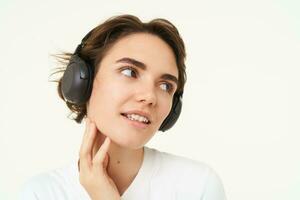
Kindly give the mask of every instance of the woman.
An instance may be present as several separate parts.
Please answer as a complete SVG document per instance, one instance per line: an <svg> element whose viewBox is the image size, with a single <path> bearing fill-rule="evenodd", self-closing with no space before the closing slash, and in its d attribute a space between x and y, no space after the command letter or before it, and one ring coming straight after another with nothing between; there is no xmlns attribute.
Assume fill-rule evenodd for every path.
<svg viewBox="0 0 300 200"><path fill-rule="evenodd" d="M155 19L147 23L141 22L137 17L130 15L121 15L109 19L95 28L85 36L73 54L64 54L63 58L68 64L62 78L58 80L58 92L72 112L76 114L75 121L80 123L84 117L86 127L79 155L79 160L68 167L56 170L36 176L27 182L21 194L22 199L79 199L106 200L124 199L128 200L143 199L188 199L223 200L225 196L221 181L213 170L205 164L144 146L154 135L157 130L165 131L172 127L178 118L181 110L181 99L186 79L185 66L185 49L184 44L175 26L165 19Z"/></svg>

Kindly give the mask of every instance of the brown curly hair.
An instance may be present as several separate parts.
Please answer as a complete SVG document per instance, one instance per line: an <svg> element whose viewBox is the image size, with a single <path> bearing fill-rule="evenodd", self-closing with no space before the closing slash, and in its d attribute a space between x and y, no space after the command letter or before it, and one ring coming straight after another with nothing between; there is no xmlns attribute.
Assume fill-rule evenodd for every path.
<svg viewBox="0 0 300 200"><path fill-rule="evenodd" d="M179 74L178 87L176 92L183 92L184 87L186 80L185 61L186 55L184 43L176 27L172 23L165 19L159 18L154 19L144 24L138 17L131 15L118 15L120 16L115 16L108 19L93 29L90 36L86 39L85 45L80 52L80 57L85 60L89 61L95 69L94 70L96 76L98 70L98 66L105 54L116 41L124 37L134 33L146 33L153 34L159 37L170 46L174 53ZM81 124L82 119L86 116L86 104L79 105L65 101L62 95L61 88L61 81L63 74L58 78L50 82L58 82L57 91L60 98L64 100L71 112L69 116L74 115L72 119ZM60 74L64 72L69 61L73 54L74 53L63 52L58 54L53 55L62 66L55 68L53 73L50 74L50 77L56 74Z"/></svg>

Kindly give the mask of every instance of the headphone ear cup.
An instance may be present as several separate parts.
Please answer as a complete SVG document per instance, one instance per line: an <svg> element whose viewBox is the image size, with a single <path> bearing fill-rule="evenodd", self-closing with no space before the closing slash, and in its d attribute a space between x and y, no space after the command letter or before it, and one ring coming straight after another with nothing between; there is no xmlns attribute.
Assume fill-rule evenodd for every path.
<svg viewBox="0 0 300 200"><path fill-rule="evenodd" d="M182 99L181 95L175 94L173 99L172 106L171 110L169 114L163 122L159 129L159 130L164 132L165 131L171 128L176 122L180 115L182 107L182 102L181 97Z"/></svg>
<svg viewBox="0 0 300 200"><path fill-rule="evenodd" d="M61 91L63 96L65 100L71 103L73 103L77 105L81 105L87 102L91 94L92 89L93 75L93 69L83 60L76 54L74 54L71 58L69 64L68 64L61 81Z"/></svg>

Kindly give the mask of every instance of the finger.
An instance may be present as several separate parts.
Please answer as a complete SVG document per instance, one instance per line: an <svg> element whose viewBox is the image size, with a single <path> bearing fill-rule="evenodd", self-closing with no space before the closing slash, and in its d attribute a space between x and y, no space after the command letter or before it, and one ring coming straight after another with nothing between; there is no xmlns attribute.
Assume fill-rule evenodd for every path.
<svg viewBox="0 0 300 200"><path fill-rule="evenodd" d="M89 130L89 125L90 121L87 117L86 119L85 126L85 131L83 136L81 145L79 153L79 168L81 172L83 170L81 169L88 167L87 163L88 163L86 156L84 155L84 151L86 144L86 142L87 138L86 140Z"/></svg>
<svg viewBox="0 0 300 200"><path fill-rule="evenodd" d="M95 124L89 120L86 125L86 132L82 143L82 147L80 151L80 158L81 162L80 163L82 167L90 167L92 163L92 148L95 140L96 134L95 128Z"/></svg>
<svg viewBox="0 0 300 200"><path fill-rule="evenodd" d="M91 122L89 118L86 118L85 125L85 131L83 137L84 140L86 138L88 134L88 130L90 122Z"/></svg>
<svg viewBox="0 0 300 200"><path fill-rule="evenodd" d="M89 123L91 121L87 118L86 117L85 125L85 129L82 139L82 143L81 144L79 153L83 152L82 151L84 142L87 136L88 129L89 127ZM80 154L79 155L80 157Z"/></svg>
<svg viewBox="0 0 300 200"><path fill-rule="evenodd" d="M106 137L104 142L99 149L93 159L93 165L99 165L97 166L101 165L103 166L105 159L107 155L106 155L109 149L109 148L111 141L109 137ZM104 167L106 167L105 165Z"/></svg>

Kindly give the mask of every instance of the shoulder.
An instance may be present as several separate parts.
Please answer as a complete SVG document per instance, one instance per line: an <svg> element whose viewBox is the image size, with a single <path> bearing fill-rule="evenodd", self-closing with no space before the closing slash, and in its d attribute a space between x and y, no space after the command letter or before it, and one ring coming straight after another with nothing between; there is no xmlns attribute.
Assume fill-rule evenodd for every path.
<svg viewBox="0 0 300 200"><path fill-rule="evenodd" d="M160 164L160 170L164 170L161 172L168 173L175 173L184 177L185 176L190 176L199 178L204 179L213 171L211 167L207 164L203 162L191 159L186 157L165 152L154 149L151 150L155 152L155 154L156 154Z"/></svg>
<svg viewBox="0 0 300 200"><path fill-rule="evenodd" d="M77 178L75 162L71 164L62 168L50 170L51 171L41 173L34 176L25 181L20 192L20 200L26 199L30 199L34 200L37 199L41 199L50 200L59 198L66 199L72 199L72 196L79 192L80 186L79 180Z"/></svg>
<svg viewBox="0 0 300 200"><path fill-rule="evenodd" d="M51 175L51 172L45 172L31 177L23 183L20 194L20 198L21 200L30 199L42 199L40 198L50 199L51 195L51 191L54 184L53 183L55 182Z"/></svg>
<svg viewBox="0 0 300 200"><path fill-rule="evenodd" d="M173 154L152 149L153 152L157 155L159 162L159 169L156 173L156 177L159 177L156 182L165 182L165 184L170 184L177 193L178 196L186 194L190 194L191 198L196 196L204 200L216 199L219 200L226 200L222 182L219 176L215 170L211 166L206 163L181 156Z"/></svg>

